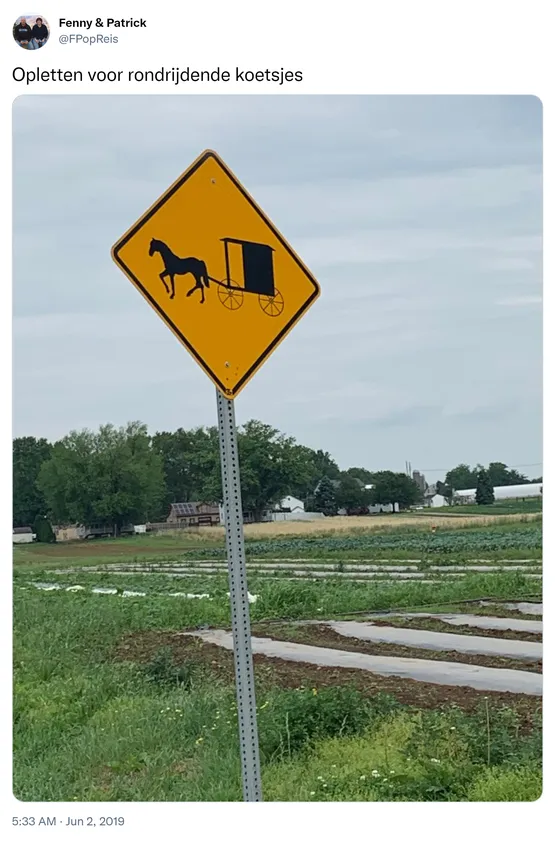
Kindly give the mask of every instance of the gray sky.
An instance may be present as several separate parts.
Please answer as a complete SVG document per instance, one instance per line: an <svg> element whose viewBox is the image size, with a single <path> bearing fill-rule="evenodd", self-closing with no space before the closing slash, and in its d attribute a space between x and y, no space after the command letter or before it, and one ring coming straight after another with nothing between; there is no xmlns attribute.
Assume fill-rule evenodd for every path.
<svg viewBox="0 0 555 842"><path fill-rule="evenodd" d="M75 96L24 97L14 103L14 436L33 435L56 439L73 429L140 419L153 431L216 424L214 386L111 260L110 247L206 147L216 149L320 281L322 296L236 400L237 423L256 417L297 438L302 444L330 451L342 467L404 470L405 459L434 479L459 462L504 461L535 477L540 471L542 398L541 103L533 97Z"/></svg>

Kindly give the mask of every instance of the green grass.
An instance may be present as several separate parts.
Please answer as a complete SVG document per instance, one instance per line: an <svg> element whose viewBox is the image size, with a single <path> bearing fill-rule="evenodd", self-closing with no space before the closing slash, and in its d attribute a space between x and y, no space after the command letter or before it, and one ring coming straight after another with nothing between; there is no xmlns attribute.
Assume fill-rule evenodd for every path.
<svg viewBox="0 0 555 842"><path fill-rule="evenodd" d="M472 783L467 790L467 801L491 802L506 801L510 802L529 801L534 801L540 798L542 793L542 771L538 763L512 769L497 768L484 770Z"/></svg>
<svg viewBox="0 0 555 842"><path fill-rule="evenodd" d="M186 629L204 625L230 627L227 575L176 578L152 575L75 572L56 576L43 568L63 567L62 559L42 557L33 546L33 552L22 550L14 575L14 795L24 801L229 801L242 799L234 686L208 672L209 667L199 660L174 667L160 651L146 667L114 660L114 648L124 635L134 631ZM526 730L513 710L491 710L468 714L452 709L423 712L411 708L403 709L391 698L365 699L349 686L318 691L280 689L262 680L256 685L265 800L534 800L541 791L539 720ZM526 579L518 572L467 575L459 579L440 579L429 586L416 581L352 582L342 579L291 582L249 574L249 591L259 597L250 607L252 620L332 617L352 612L453 604L467 599L493 597L515 600L541 594L541 580ZM484 533L530 544L537 543L537 523L487 528ZM65 586L81 583L87 590L74 593L36 591L31 581L50 581ZM89 593L92 586L114 586L122 590L145 591L149 596L132 598ZM214 599L188 600L168 596L173 592L209 593ZM405 531L405 538L422 538L422 531ZM353 552L349 545L338 552Z"/></svg>
<svg viewBox="0 0 555 842"><path fill-rule="evenodd" d="M241 796L236 704L233 687L205 674L203 665L191 666L186 684L172 686L173 672L163 669L163 658L147 667L112 662L108 653L122 629L136 626L136 617L126 608L116 619L112 604L98 617L96 611L64 611L63 601L34 601L33 608L17 612L14 720L14 795L24 801L238 801ZM519 717L509 709L481 710L471 716L452 708L422 713L384 696L369 700L350 687L286 690L258 686L258 716L265 800L373 800L420 801L477 799L486 790L492 800L532 800L536 797L541 740L539 719L523 734Z"/></svg>
<svg viewBox="0 0 555 842"><path fill-rule="evenodd" d="M34 589L26 575L18 574L15 579L15 597L22 610L42 610L42 605L52 606L48 610L66 613L71 624L73 614L81 611L97 616L101 622L126 624L131 613L136 628L165 628L194 626L200 623L229 624L228 576L220 575L175 580L166 577L133 575L115 576L107 573L99 576L94 574L41 575L41 581L59 584L65 587L75 584L82 584L88 590L75 593L60 591L42 592ZM248 589L259 598L250 608L252 619L304 618L309 619L367 610L374 611L439 603L455 603L463 600L492 597L513 600L532 594L541 599L542 589L541 579L526 579L519 571L503 573L476 573L453 579L443 579L427 584L414 580L396 580L386 584L377 580L353 582L340 577L314 581L288 581L278 578L248 576ZM114 595L92 594L89 589L96 586L118 588L120 592L124 590L144 592L148 596L125 598ZM184 599L163 595L178 591L188 593L208 593L213 599Z"/></svg>
<svg viewBox="0 0 555 842"><path fill-rule="evenodd" d="M475 715L464 715L454 709L430 712L425 716L410 709L379 718L363 734L347 738L321 741L306 751L300 758L269 767L264 774L265 795L268 800L287 801L462 801L470 800L513 801L537 800L541 792L540 741L538 729L524 739L517 736L518 724L511 710L499 711L493 715L483 709Z"/></svg>

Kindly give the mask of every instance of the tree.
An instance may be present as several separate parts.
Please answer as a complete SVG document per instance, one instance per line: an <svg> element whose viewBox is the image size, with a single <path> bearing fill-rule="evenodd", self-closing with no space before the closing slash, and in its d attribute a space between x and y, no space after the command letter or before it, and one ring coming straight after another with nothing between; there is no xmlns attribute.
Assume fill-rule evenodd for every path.
<svg viewBox="0 0 555 842"><path fill-rule="evenodd" d="M447 485L455 491L475 488L477 480L477 469L471 469L469 465L464 464L460 464L446 474L445 483Z"/></svg>
<svg viewBox="0 0 555 842"><path fill-rule="evenodd" d="M160 517L167 517L171 503L198 501L204 500L211 502L221 496L218 432L216 427L200 428L187 431L181 428L172 433L164 432L156 433L152 439L152 448L162 459L165 482L165 490L160 510Z"/></svg>
<svg viewBox="0 0 555 842"><path fill-rule="evenodd" d="M47 518L43 516L37 516L34 521L33 526L33 531L35 534L38 542L45 543L56 543L56 538L51 525Z"/></svg>
<svg viewBox="0 0 555 842"><path fill-rule="evenodd" d="M365 485L372 484L373 482L374 475L375 474L364 468L352 467L347 469L345 473L361 481Z"/></svg>
<svg viewBox="0 0 555 842"><path fill-rule="evenodd" d="M524 484L528 482L527 478L522 474L515 470L510 470L504 463L498 462L493 462L489 464L487 471L493 487L497 487Z"/></svg>
<svg viewBox="0 0 555 842"><path fill-rule="evenodd" d="M325 452L319 449L320 450L312 451L313 457L313 465L315 474L317 478L316 482L321 478L325 476L331 479L339 479L340 470L336 462L327 451Z"/></svg>
<svg viewBox="0 0 555 842"><path fill-rule="evenodd" d="M453 497L453 491L452 487L440 481L436 482L436 489L437 493L445 497L446 501L447 499L450 505Z"/></svg>
<svg viewBox="0 0 555 842"><path fill-rule="evenodd" d="M393 504L398 503L400 509L407 508L417 502L421 499L421 492L418 486L414 480L403 473L397 473L389 471L382 471L374 474L374 487L371 491L371 502L374 504Z"/></svg>
<svg viewBox="0 0 555 842"><path fill-rule="evenodd" d="M238 432L238 445L241 473L242 502L244 510L252 512L256 520L261 520L265 511L277 503L296 486L307 487L311 472L311 467L294 438L285 436L271 426L252 419L241 427Z"/></svg>
<svg viewBox="0 0 555 842"><path fill-rule="evenodd" d="M52 451L52 446L45 438L24 437L13 440L13 527L30 526L37 516L46 514L47 506L43 495L37 484L37 480L41 466L49 457Z"/></svg>
<svg viewBox="0 0 555 842"><path fill-rule="evenodd" d="M252 419L238 430L238 439L243 509L253 513L256 519L262 519L264 512L275 505L288 493L306 500L314 489L320 477L319 469L322 464L329 471L334 471L334 464L328 454L314 451L297 443L294 438L285 436L273 427ZM163 507L166 515L171 503L181 501L185 502L195 500L222 501L222 493L218 431L216 427L187 430L179 429L175 433L159 432L153 438L153 447L163 460L166 489Z"/></svg>
<svg viewBox="0 0 555 842"><path fill-rule="evenodd" d="M338 507L346 509L347 512L365 509L369 504L371 498L370 491L365 489L361 481L348 472L343 472L340 476L339 480L340 484L335 493L336 502Z"/></svg>
<svg viewBox="0 0 555 842"><path fill-rule="evenodd" d="M479 505L489 505L493 504L495 498L494 495L494 488L488 472L484 469L482 469L478 472L476 488L476 503Z"/></svg>
<svg viewBox="0 0 555 842"><path fill-rule="evenodd" d="M315 511L320 512L327 516L333 516L337 514L337 504L335 494L335 490L331 480L325 475L319 483L314 494L314 505Z"/></svg>
<svg viewBox="0 0 555 842"><path fill-rule="evenodd" d="M102 426L96 434L88 430L71 433L55 445L50 459L41 466L38 482L53 517L60 523L79 523L89 527L97 523L110 524L116 536L124 524L147 521L159 508L164 490L162 461L158 453L153 450L146 426L138 422L132 422L118 429L110 424Z"/></svg>

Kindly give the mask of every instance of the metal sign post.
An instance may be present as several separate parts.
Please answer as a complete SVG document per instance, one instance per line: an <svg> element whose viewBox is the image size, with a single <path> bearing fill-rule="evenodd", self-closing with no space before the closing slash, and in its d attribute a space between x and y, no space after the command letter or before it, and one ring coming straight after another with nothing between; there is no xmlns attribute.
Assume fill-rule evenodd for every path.
<svg viewBox="0 0 555 842"><path fill-rule="evenodd" d="M237 438L233 400L226 399L217 388L217 401L222 483L225 514L226 540L230 593L239 731L244 801L262 801L253 659L251 643L250 622L243 527L243 518Z"/></svg>
<svg viewBox="0 0 555 842"><path fill-rule="evenodd" d="M211 379L217 390L219 433L226 530L244 801L262 801L255 695L236 428L233 400L321 293L316 279L220 157L213 150L205 150L112 247L112 258Z"/></svg>

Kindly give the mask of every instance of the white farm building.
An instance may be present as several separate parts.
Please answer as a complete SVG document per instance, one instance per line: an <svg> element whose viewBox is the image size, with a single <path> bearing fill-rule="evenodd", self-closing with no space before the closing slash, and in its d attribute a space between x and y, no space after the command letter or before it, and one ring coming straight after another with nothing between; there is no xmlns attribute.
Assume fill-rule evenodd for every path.
<svg viewBox="0 0 555 842"><path fill-rule="evenodd" d="M498 487L494 487L494 496L496 501L503 500L532 498L542 496L543 487L543 483L532 483L530 484L524 484ZM456 503L470 503L475 501L476 489L469 489L459 490L454 492L453 501Z"/></svg>

